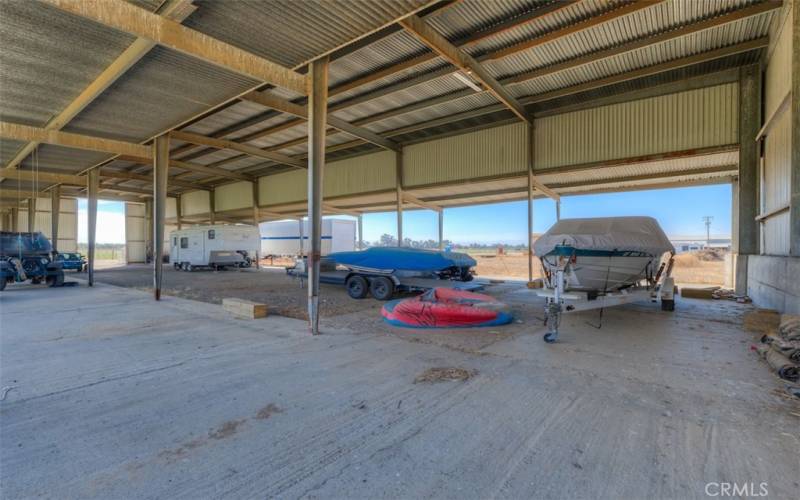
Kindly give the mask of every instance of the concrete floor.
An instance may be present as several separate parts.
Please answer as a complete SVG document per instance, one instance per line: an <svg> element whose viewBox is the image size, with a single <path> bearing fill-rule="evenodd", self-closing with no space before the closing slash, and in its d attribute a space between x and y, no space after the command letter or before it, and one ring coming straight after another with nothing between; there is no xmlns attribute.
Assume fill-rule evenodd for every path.
<svg viewBox="0 0 800 500"><path fill-rule="evenodd" d="M0 406L0 484L5 498L35 497L143 498L269 497L296 498L455 497L466 498L705 498L707 482L766 483L771 498L796 498L800 480L800 407L778 393L783 386L749 348L753 335L740 330L745 305L682 300L673 315L648 304L607 310L600 330L591 326L597 313L566 317L560 344L544 345L531 294L502 288L494 292L513 304L522 321L509 327L430 334L392 329L377 320L378 303L366 302L363 310L323 319L324 336L310 337L303 321L277 316L255 321L230 319L218 306L170 296L155 304L149 293L102 284L92 289L15 286L0 294L0 378L8 391ZM430 367L460 367L474 372L467 382L413 383L416 376Z"/></svg>

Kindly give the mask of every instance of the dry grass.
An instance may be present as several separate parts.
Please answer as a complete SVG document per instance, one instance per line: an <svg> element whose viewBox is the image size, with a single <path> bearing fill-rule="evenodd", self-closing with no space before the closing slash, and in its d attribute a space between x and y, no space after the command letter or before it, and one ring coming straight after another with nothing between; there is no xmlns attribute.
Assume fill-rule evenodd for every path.
<svg viewBox="0 0 800 500"><path fill-rule="evenodd" d="M701 255L697 252L676 255L673 273L676 282L718 285L724 285L727 270L723 256L714 257L712 261L707 255ZM524 253L515 253L502 255L490 254L472 254L478 263L475 269L478 276L490 278L507 278L528 279L528 267L527 258ZM534 258L533 279L541 277L541 268L538 259Z"/></svg>

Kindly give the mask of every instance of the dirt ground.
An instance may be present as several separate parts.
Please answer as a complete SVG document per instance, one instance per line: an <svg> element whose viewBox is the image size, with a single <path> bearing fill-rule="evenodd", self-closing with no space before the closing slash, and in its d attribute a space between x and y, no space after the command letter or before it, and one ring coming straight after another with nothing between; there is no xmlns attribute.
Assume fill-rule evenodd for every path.
<svg viewBox="0 0 800 500"><path fill-rule="evenodd" d="M726 267L723 259L715 260L704 260L698 257L697 252L678 254L675 258L675 266L673 272L673 276L678 283L689 283L721 285L725 282ZM506 278L527 279L528 275L527 258L523 252L502 255L490 254L472 254L478 263L475 269L477 275L489 278ZM541 269L538 259L534 259L533 278L541 277Z"/></svg>
<svg viewBox="0 0 800 500"><path fill-rule="evenodd" d="M271 268L218 271L204 270L197 270L190 272L176 271L170 266L164 265L163 294L217 304L221 304L223 298L240 298L268 304L270 313L293 318L307 319L307 289L301 286L300 280L287 276L284 270ZM95 278L98 282L148 291L152 289L152 268L148 265L133 264L102 268L95 271ZM342 287L322 284L326 291L320 298L321 311L323 315L338 315L362 310L368 306L365 302L351 299ZM86 273L69 274L77 278L86 279Z"/></svg>

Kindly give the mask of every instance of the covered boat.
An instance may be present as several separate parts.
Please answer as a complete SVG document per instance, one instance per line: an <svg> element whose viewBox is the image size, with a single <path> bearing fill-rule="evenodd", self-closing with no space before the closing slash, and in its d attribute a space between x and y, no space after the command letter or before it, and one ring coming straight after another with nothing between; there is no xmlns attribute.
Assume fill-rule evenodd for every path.
<svg viewBox="0 0 800 500"><path fill-rule="evenodd" d="M495 326L510 323L513 319L506 305L493 297L487 295L446 288L434 288L419 296L407 299L395 300L387 303L382 309L382 316L386 322L395 326L414 328L458 328Z"/></svg>
<svg viewBox="0 0 800 500"><path fill-rule="evenodd" d="M666 252L674 253L674 248L656 220L652 217L635 216L623 217L561 219L534 243L534 251L541 261L546 274L550 274L560 267L566 270L566 289L607 292L631 286L644 279L650 281L656 279L661 258Z"/></svg>
<svg viewBox="0 0 800 500"><path fill-rule="evenodd" d="M462 280L467 281L471 279L471 268L476 265L476 261L467 254L455 252L448 252L400 247L374 247L363 251L345 252L338 252L330 254L326 259L336 264L363 273L420 275L436 275L441 278Z"/></svg>

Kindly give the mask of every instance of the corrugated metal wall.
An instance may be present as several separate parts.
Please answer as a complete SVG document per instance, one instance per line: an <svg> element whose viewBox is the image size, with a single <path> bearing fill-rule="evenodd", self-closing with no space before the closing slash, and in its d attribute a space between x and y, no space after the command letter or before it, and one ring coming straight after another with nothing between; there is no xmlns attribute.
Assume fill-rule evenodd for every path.
<svg viewBox="0 0 800 500"><path fill-rule="evenodd" d="M242 181L238 182L219 186L215 189L215 211L221 211L232 210L252 207L253 203L252 196L252 185L250 182Z"/></svg>
<svg viewBox="0 0 800 500"><path fill-rule="evenodd" d="M137 203L125 203L125 225L126 243L125 252L127 263L144 263L146 260L146 236L145 205Z"/></svg>
<svg viewBox="0 0 800 500"><path fill-rule="evenodd" d="M176 217L177 198L171 197L166 198L165 214L165 218L172 218Z"/></svg>
<svg viewBox="0 0 800 500"><path fill-rule="evenodd" d="M395 153L388 151L380 152L332 162L326 164L323 180L323 197L331 197L390 189L395 188ZM265 206L304 201L307 196L307 172L303 170L293 170L278 174L259 178L259 188L260 204Z"/></svg>
<svg viewBox="0 0 800 500"><path fill-rule="evenodd" d="M78 204L77 199L71 198L62 198L60 202L58 250L62 252L73 252L77 251L78 220ZM37 198L36 215L34 226L34 230L42 232L47 238L51 238L51 202L50 198ZM18 212L18 229L21 231L28 231L28 221L27 210L23 209Z"/></svg>
<svg viewBox="0 0 800 500"><path fill-rule="evenodd" d="M182 206L182 215L187 216L199 214L207 214L210 210L210 193L207 191L193 191L182 194L181 198Z"/></svg>
<svg viewBox="0 0 800 500"><path fill-rule="evenodd" d="M273 205L301 201L305 200L307 196L306 192L307 186L307 172L304 170L293 170L274 175L259 177L259 200L261 205Z"/></svg>
<svg viewBox="0 0 800 500"><path fill-rule="evenodd" d="M370 192L394 188L396 176L395 169L395 153L390 151L385 151L377 153L366 155L329 163L326 167L324 177L324 187L323 194L327 197L346 195L362 192Z"/></svg>
<svg viewBox="0 0 800 500"><path fill-rule="evenodd" d="M551 116L536 120L535 139L535 169L541 169L644 155L738 143L738 82L726 84Z"/></svg>
<svg viewBox="0 0 800 500"><path fill-rule="evenodd" d="M761 208L763 213L785 206L790 200L791 152L791 110L789 109L776 120L764 142L763 183L761 189ZM764 88L765 94L765 105L764 116L769 117L780 104L784 97L790 89L791 77L792 36L791 21L792 15L789 9L787 17L781 20L783 24L770 57L765 74ZM788 212L766 219L762 227L763 253L771 255L788 255L790 248L790 221Z"/></svg>
<svg viewBox="0 0 800 500"><path fill-rule="evenodd" d="M499 176L526 172L526 126L522 123L517 123L413 145L404 149L404 183L406 187L465 180L474 178Z"/></svg>

